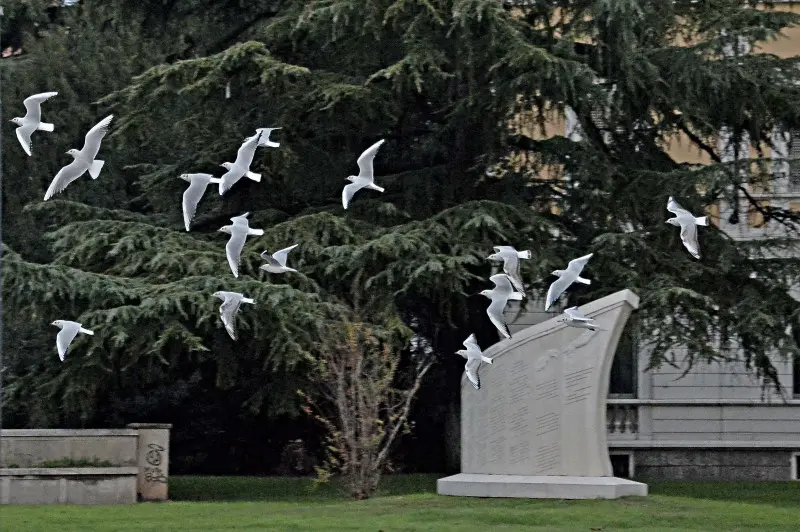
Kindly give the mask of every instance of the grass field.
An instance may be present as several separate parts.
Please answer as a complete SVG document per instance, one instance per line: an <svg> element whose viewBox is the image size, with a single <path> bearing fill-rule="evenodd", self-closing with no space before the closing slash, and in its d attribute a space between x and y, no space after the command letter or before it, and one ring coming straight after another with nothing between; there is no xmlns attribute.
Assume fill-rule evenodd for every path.
<svg viewBox="0 0 800 532"><path fill-rule="evenodd" d="M800 531L800 483L745 483L689 482L650 483L650 497L603 501L562 501L464 498L436 496L434 475L406 475L386 478L377 497L366 501L350 501L331 485L312 491L307 479L240 477L171 477L170 483L171 502L107 507L49 506L30 507L0 506L0 530L11 532L45 531L49 532L160 531L188 531L197 532L238 530L299 531L313 530L330 531L350 530L379 531L512 531L674 531Z"/></svg>

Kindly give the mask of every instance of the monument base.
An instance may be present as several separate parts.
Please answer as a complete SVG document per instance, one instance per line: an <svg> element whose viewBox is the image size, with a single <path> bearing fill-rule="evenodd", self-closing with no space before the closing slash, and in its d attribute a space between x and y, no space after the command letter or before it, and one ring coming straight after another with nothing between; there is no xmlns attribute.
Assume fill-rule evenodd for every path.
<svg viewBox="0 0 800 532"><path fill-rule="evenodd" d="M479 497L527 498L544 499L612 499L629 496L648 496L648 484L615 477L546 476L503 475L462 473L437 480L437 494L444 495Z"/></svg>

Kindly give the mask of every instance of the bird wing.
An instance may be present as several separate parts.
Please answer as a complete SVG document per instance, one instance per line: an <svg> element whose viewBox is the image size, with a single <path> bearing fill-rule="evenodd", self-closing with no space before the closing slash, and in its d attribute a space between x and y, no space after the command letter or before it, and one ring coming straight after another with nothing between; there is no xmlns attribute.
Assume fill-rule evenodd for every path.
<svg viewBox="0 0 800 532"><path fill-rule="evenodd" d="M90 162L94 160L99 150L101 142L108 130L113 119L113 115L109 115L98 123L87 132L81 154L86 160Z"/></svg>
<svg viewBox="0 0 800 532"><path fill-rule="evenodd" d="M44 197L45 201L57 194L62 192L69 184L78 178L87 171L88 167L87 163L76 158L70 163L59 170L50 185Z"/></svg>
<svg viewBox="0 0 800 532"><path fill-rule="evenodd" d="M260 255L263 260L267 261L269 265L277 267L279 267L282 265L267 251L263 251Z"/></svg>
<svg viewBox="0 0 800 532"><path fill-rule="evenodd" d="M359 183L351 183L344 187L342 193L342 197L343 206L346 210L355 193L365 186Z"/></svg>
<svg viewBox="0 0 800 532"><path fill-rule="evenodd" d="M465 373L468 379L471 383L475 389L480 389L480 385L479 370L481 362L479 359L468 359L465 365Z"/></svg>
<svg viewBox="0 0 800 532"><path fill-rule="evenodd" d="M373 161L379 148L386 140L382 139L365 150L360 156L357 161L359 168L359 173L358 177L370 179L370 180L374 179Z"/></svg>
<svg viewBox="0 0 800 532"><path fill-rule="evenodd" d="M241 304L242 297L240 294L232 293L226 293L225 298L220 308L220 313L221 319L229 335L233 340L237 339L235 324L235 316L239 309Z"/></svg>
<svg viewBox="0 0 800 532"><path fill-rule="evenodd" d="M688 216L694 218L694 216L687 210L681 207L671 196L668 201L667 208L668 211L673 213L680 217L683 216Z"/></svg>
<svg viewBox="0 0 800 532"><path fill-rule="evenodd" d="M243 143L238 150L236 159L233 165L241 166L244 168L249 168L253 160L256 149L263 134L263 130L258 130L257 135L245 138Z"/></svg>
<svg viewBox="0 0 800 532"><path fill-rule="evenodd" d="M477 343L474 333L468 337L464 340L463 345L469 350L472 348L476 349L480 352L480 349Z"/></svg>
<svg viewBox="0 0 800 532"><path fill-rule="evenodd" d="M493 298L492 301L487 309L487 314L492 322L503 335L507 338L511 338L511 333L507 326L503 312L507 302L507 298Z"/></svg>
<svg viewBox="0 0 800 532"><path fill-rule="evenodd" d="M691 255L697 259L700 259L699 246L697 236L697 227L692 219L685 222L681 220L681 231L680 236L685 248L689 251Z"/></svg>
<svg viewBox="0 0 800 532"><path fill-rule="evenodd" d="M239 230L235 228L231 231L231 236L226 246L226 253L228 262L235 277L238 277L241 254L246 240L246 231Z"/></svg>
<svg viewBox="0 0 800 532"><path fill-rule="evenodd" d="M290 251L298 246L298 243L289 247L280 250L275 252L272 256L279 264L281 266L285 267L287 259L288 254Z"/></svg>
<svg viewBox="0 0 800 532"><path fill-rule="evenodd" d="M511 246L493 246L493 249L498 253L504 253L513 252L516 256L516 249Z"/></svg>
<svg viewBox="0 0 800 532"><path fill-rule="evenodd" d="M594 320L587 317L581 312L577 306L573 306L564 310L564 313L568 315L572 319L576 321L589 322Z"/></svg>
<svg viewBox="0 0 800 532"><path fill-rule="evenodd" d="M547 311L550 307L572 283L565 276L561 276L551 284L547 292L545 310Z"/></svg>
<svg viewBox="0 0 800 532"><path fill-rule="evenodd" d="M243 177L245 172L241 170L239 166L234 163L234 165L222 175L218 186L220 195L224 195L224 193L231 189L233 185L239 181Z"/></svg>
<svg viewBox="0 0 800 532"><path fill-rule="evenodd" d="M568 265L567 270L576 274L579 275L584 267L593 255L593 253L590 253L581 257L571 260Z"/></svg>
<svg viewBox="0 0 800 532"><path fill-rule="evenodd" d="M34 94L25 99L23 103L26 109L26 119L35 122L40 122L41 118L41 110L40 105L41 103L58 94L58 92L46 92L44 93Z"/></svg>
<svg viewBox="0 0 800 532"><path fill-rule="evenodd" d="M520 262L516 250L512 253L504 254L504 266L503 268L515 290L524 294L524 285L520 273Z"/></svg>
<svg viewBox="0 0 800 532"><path fill-rule="evenodd" d="M16 130L16 135L19 141L27 155L31 157L31 136L34 131L36 131L37 127L35 123L29 123L25 125L19 126Z"/></svg>
<svg viewBox="0 0 800 532"><path fill-rule="evenodd" d="M495 286L494 290L506 293L510 293L514 291L510 280L508 276L504 273L502 274L496 274L491 276L489 280L493 282Z"/></svg>
<svg viewBox="0 0 800 532"><path fill-rule="evenodd" d="M190 230L190 225L195 215L196 209L198 204L205 192L209 181L198 178L193 178L190 183L189 187L184 191L182 205L186 232Z"/></svg>
<svg viewBox="0 0 800 532"><path fill-rule="evenodd" d="M57 335L56 344L60 360L63 362L67 353L71 343L76 336L80 328L77 324L65 323L61 330Z"/></svg>

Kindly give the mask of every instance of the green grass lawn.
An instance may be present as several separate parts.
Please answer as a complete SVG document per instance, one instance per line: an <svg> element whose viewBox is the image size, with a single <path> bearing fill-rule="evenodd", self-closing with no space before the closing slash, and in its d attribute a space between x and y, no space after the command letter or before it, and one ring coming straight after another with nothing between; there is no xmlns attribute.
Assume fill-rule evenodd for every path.
<svg viewBox="0 0 800 532"><path fill-rule="evenodd" d="M405 475L385 478L379 495L367 501L350 501L333 486L324 486L313 492L307 479L243 477L171 477L170 483L171 502L107 507L51 506L0 506L0 530L11 532L44 531L50 532L157 531L190 531L194 532L244 530L304 531L308 530L422 531L565 531L787 531L800 531L800 483L650 482L651 495L646 498L583 501L488 499L436 496L434 475Z"/></svg>

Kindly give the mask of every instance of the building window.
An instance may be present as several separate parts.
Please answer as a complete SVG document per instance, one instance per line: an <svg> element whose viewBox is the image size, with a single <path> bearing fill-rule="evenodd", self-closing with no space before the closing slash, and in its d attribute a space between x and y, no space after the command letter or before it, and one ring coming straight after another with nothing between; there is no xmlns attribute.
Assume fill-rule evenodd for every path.
<svg viewBox="0 0 800 532"><path fill-rule="evenodd" d="M756 228L763 227L765 224L764 216L761 212L752 206L749 206L748 211L748 223L750 227ZM763 201L757 201L758 205L765 208L770 206L770 202L765 200Z"/></svg>
<svg viewBox="0 0 800 532"><path fill-rule="evenodd" d="M793 452L791 456L791 480L795 481L800 480L800 452Z"/></svg>
<svg viewBox="0 0 800 532"><path fill-rule="evenodd" d="M793 397L800 398L800 357L796 356L793 360L792 366L793 376L793 381L792 385Z"/></svg>
<svg viewBox="0 0 800 532"><path fill-rule="evenodd" d="M630 324L623 332L617 347L612 365L609 386L609 397L614 398L635 398L637 386L636 372L637 344L634 337L635 336L633 324Z"/></svg>
<svg viewBox="0 0 800 532"><path fill-rule="evenodd" d="M610 458L612 469L612 473L614 477L630 479L633 478L634 472L634 466L633 453L627 452L628 453L610 452Z"/></svg>

